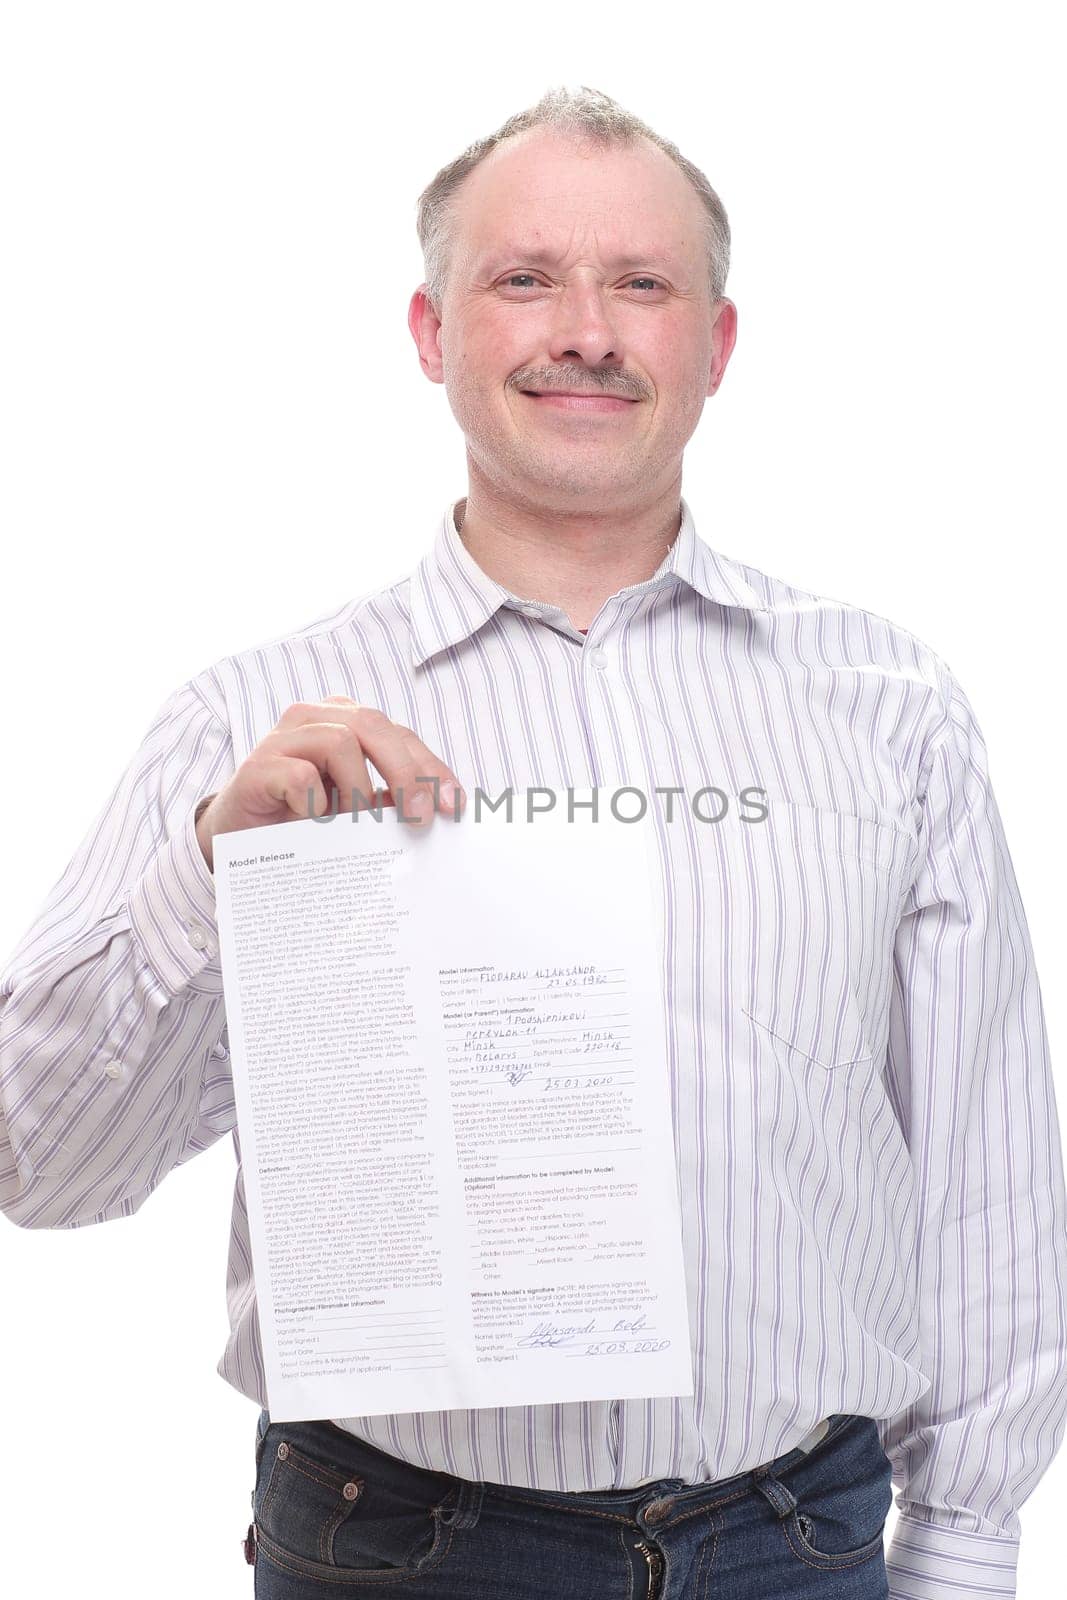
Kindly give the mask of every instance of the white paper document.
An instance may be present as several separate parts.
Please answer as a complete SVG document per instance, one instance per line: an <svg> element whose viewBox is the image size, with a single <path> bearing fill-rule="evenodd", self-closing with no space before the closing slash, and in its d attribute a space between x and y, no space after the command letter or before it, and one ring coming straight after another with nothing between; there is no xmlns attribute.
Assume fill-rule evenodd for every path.
<svg viewBox="0 0 1067 1600"><path fill-rule="evenodd" d="M223 982L269 1410L275 1422L445 1409L692 1394L693 1382L666 1050L652 822L618 820L601 794L597 818L580 808L593 791L577 791L572 821L564 792L554 810L527 815L526 791L516 791L513 808L437 815L425 830L404 823L393 806L216 835L213 846Z"/></svg>

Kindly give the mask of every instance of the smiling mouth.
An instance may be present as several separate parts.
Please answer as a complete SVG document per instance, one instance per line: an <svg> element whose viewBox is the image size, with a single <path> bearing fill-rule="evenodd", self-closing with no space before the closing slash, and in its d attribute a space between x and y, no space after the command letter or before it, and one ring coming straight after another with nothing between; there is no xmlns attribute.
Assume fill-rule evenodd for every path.
<svg viewBox="0 0 1067 1600"><path fill-rule="evenodd" d="M520 390L525 396L540 400L542 405L576 411L599 412L617 412L636 403L631 398L601 393L538 391Z"/></svg>
<svg viewBox="0 0 1067 1600"><path fill-rule="evenodd" d="M632 397L627 397L602 391L535 391L524 389L519 392L535 397L570 398L600 398L624 400L633 404Z"/></svg>

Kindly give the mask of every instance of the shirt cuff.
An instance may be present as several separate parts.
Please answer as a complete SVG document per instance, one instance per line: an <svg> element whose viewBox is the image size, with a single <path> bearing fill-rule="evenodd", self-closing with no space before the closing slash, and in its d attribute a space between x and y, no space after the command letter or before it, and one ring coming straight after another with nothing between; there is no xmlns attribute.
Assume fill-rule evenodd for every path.
<svg viewBox="0 0 1067 1600"><path fill-rule="evenodd" d="M167 998L174 998L195 979L197 991L223 992L216 909L215 881L195 835L195 806L190 808L179 830L161 847L140 879L127 892L127 910L132 931L146 963Z"/></svg>
<svg viewBox="0 0 1067 1600"><path fill-rule="evenodd" d="M973 1600L1014 1600L1019 1547L1018 1538L981 1534L899 1514L886 1557L890 1600L955 1600L964 1593Z"/></svg>

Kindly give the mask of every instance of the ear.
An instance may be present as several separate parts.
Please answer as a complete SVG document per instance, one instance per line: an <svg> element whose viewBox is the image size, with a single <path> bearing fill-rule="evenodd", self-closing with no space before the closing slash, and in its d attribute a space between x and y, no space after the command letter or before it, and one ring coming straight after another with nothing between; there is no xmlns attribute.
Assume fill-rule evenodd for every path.
<svg viewBox="0 0 1067 1600"><path fill-rule="evenodd" d="M713 346L707 395L711 396L717 391L736 341L737 313L735 304L726 297L721 297L716 303L712 337Z"/></svg>
<svg viewBox="0 0 1067 1600"><path fill-rule="evenodd" d="M443 383L443 366L438 335L441 326L441 322L426 294L427 285L423 283L413 294L409 305L408 325L419 352L420 365L431 382Z"/></svg>

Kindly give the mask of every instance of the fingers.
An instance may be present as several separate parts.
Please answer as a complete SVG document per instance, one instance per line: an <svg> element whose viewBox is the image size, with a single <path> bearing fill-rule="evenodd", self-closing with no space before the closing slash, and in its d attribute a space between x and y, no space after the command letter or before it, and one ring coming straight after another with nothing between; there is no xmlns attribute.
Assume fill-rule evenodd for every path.
<svg viewBox="0 0 1067 1600"><path fill-rule="evenodd" d="M312 753L305 741L319 736L311 731L320 727L331 729L327 743L315 746L328 754L328 773L338 786L341 809L352 810L351 794L354 787L368 804L373 802L373 792L365 757L369 757L387 783L385 803L398 804L407 820L429 820L435 810L462 810L465 798L455 773L406 726L395 722L379 710L337 694L317 703L299 702L288 709L279 720L273 738L291 753ZM298 734L295 744L288 743L289 734Z"/></svg>
<svg viewBox="0 0 1067 1600"><path fill-rule="evenodd" d="M316 782L306 784L299 808L300 815L307 816L307 787L314 787L318 806L318 794L322 795L320 815L327 810L352 811L356 793L368 804L372 803L373 787L360 744L346 722L314 721L282 732L277 729L263 741L263 749L269 758L286 757L303 769L314 764ZM336 802L332 793L328 796L321 774L328 778L331 791L336 790Z"/></svg>
<svg viewBox="0 0 1067 1600"><path fill-rule="evenodd" d="M310 790L312 811L316 815L324 815L331 809L317 765L311 761L279 756L264 762L263 775L264 790L271 800L285 804L296 817L305 818L310 815L308 800Z"/></svg>

